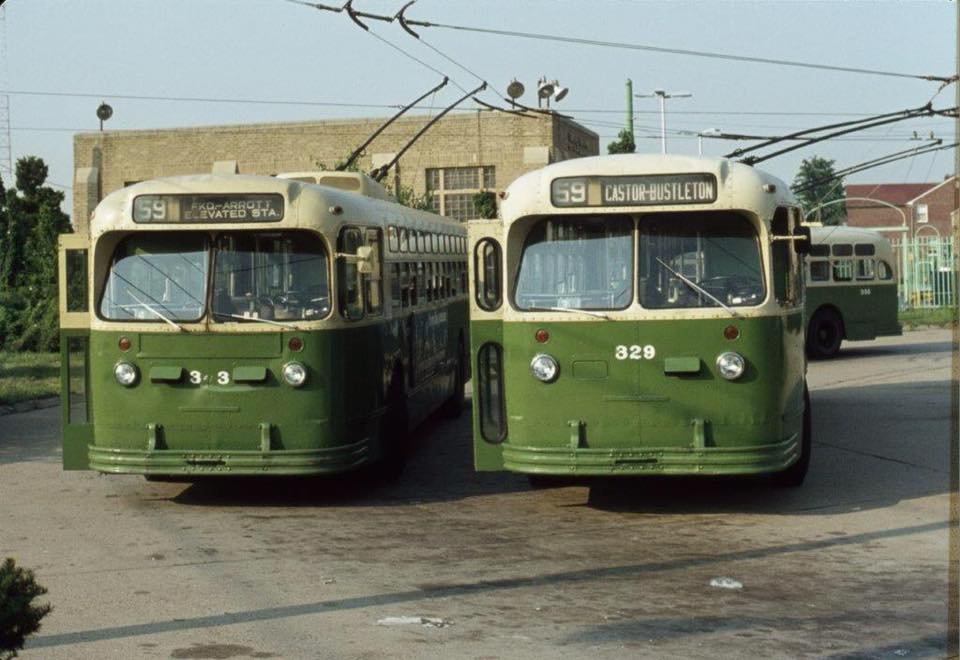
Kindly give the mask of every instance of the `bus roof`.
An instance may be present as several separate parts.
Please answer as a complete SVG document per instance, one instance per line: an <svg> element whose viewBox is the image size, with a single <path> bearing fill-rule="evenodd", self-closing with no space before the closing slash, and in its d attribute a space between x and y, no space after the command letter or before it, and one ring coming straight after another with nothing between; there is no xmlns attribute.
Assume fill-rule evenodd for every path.
<svg viewBox="0 0 960 660"><path fill-rule="evenodd" d="M788 186L781 180L753 167L726 159L691 156L651 154L621 154L572 159L549 165L521 176L508 187L501 209L501 216L506 223L528 215L595 212L622 213L704 210L751 210L768 219L777 206L797 204ZM706 174L715 176L718 186L716 200L710 203L679 203L631 205L621 206L610 204L558 208L551 201L551 183L554 179L570 177L611 177L663 175Z"/></svg>
<svg viewBox="0 0 960 660"><path fill-rule="evenodd" d="M860 227L852 227L844 225L835 226L810 226L812 244L857 243L888 244L889 242L883 235L876 231Z"/></svg>
<svg viewBox="0 0 960 660"><path fill-rule="evenodd" d="M429 212L410 208L377 196L368 196L334 187L303 182L292 179L253 175L224 175L204 174L168 177L142 182L110 193L97 206L91 219L90 230L93 238L110 231L129 230L156 230L193 229L197 230L226 229L260 229L269 230L301 228L333 232L340 226L350 224L386 227L390 225L465 236L465 227L460 223ZM145 195L234 195L238 196L279 194L283 199L283 218L278 221L265 221L157 222L135 222L133 218L134 198Z"/></svg>

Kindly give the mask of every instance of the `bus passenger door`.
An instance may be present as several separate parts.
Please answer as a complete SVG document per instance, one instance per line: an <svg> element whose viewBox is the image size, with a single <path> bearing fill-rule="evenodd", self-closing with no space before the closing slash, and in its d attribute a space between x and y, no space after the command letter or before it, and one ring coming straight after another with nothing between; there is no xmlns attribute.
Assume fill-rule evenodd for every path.
<svg viewBox="0 0 960 660"><path fill-rule="evenodd" d="M497 221L471 221L468 225L469 289L473 427L475 468L479 471L493 471L503 469L502 445L507 439L507 410L504 386L504 367L505 353L503 342L504 276L505 272L502 223Z"/></svg>
<svg viewBox="0 0 960 660"><path fill-rule="evenodd" d="M80 470L88 468L88 447L94 440L91 416L89 346L90 269L90 245L89 236L84 234L64 234L59 237L58 269L59 273L60 369L63 466L65 470Z"/></svg>

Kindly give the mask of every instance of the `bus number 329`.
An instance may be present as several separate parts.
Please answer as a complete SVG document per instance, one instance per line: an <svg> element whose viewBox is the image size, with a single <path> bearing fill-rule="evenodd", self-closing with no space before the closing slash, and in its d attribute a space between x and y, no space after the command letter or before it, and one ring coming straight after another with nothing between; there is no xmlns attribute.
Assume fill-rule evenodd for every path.
<svg viewBox="0 0 960 660"><path fill-rule="evenodd" d="M619 360L624 360L628 359L633 360L649 360L654 358L656 354L655 347L652 345L639 346L641 345L619 345L615 347L615 357Z"/></svg>

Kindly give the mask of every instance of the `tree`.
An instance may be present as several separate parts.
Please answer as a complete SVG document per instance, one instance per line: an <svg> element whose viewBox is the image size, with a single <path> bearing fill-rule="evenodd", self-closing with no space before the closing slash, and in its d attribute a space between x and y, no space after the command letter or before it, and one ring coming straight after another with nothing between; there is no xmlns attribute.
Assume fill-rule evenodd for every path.
<svg viewBox="0 0 960 660"><path fill-rule="evenodd" d="M34 599L47 593L47 590L36 582L32 571L16 566L13 558L7 558L0 566L0 660L8 660L17 656L17 652L23 647L26 638L39 629L41 619L52 610L49 604L33 605Z"/></svg>
<svg viewBox="0 0 960 660"><path fill-rule="evenodd" d="M626 129L621 130L616 141L610 143L607 147L609 154L636 153L636 146L633 135Z"/></svg>
<svg viewBox="0 0 960 660"><path fill-rule="evenodd" d="M44 185L49 170L41 158L26 157L18 160L15 173L16 187L6 191L0 203L0 349L44 351L56 350L58 341L57 243L59 234L71 231L69 217L60 210L64 194Z"/></svg>
<svg viewBox="0 0 960 660"><path fill-rule="evenodd" d="M809 159L804 159L791 185L791 189L807 212L827 203L845 199L845 191L842 178L835 175L834 160L814 156ZM814 212L810 219L818 219L826 225L846 224L846 213L844 204L836 203Z"/></svg>
<svg viewBox="0 0 960 660"><path fill-rule="evenodd" d="M479 218L484 219L495 219L497 216L497 209L496 194L492 191L485 191L474 194L473 198L473 204Z"/></svg>

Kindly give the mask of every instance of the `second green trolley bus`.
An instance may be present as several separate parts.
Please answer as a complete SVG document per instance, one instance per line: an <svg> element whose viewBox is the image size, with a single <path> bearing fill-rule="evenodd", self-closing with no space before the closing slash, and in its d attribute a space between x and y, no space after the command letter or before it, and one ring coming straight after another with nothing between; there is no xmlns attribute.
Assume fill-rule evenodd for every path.
<svg viewBox="0 0 960 660"><path fill-rule="evenodd" d="M522 176L505 191L498 220L470 222L471 334L474 375L474 455L478 470L512 470L538 478L556 476L775 474L783 484L800 485L808 469L811 450L810 411L805 375L802 255L809 246L809 230L801 224L801 211L784 183L753 168L727 160L659 155L621 155L577 159L555 164Z"/></svg>

